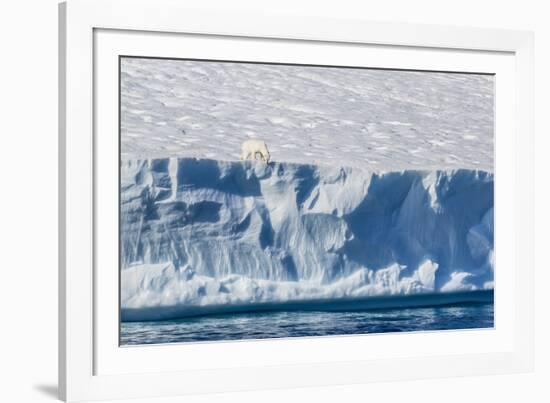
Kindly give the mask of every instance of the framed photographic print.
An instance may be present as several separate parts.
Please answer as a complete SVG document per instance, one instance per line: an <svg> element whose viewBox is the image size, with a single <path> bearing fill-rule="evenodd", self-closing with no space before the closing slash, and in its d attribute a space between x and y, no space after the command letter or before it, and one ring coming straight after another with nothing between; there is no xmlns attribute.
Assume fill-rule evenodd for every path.
<svg viewBox="0 0 550 403"><path fill-rule="evenodd" d="M223 15L188 9L174 1L102 1L74 0L60 5L60 392L64 400L144 397L282 387L324 385L531 370L533 360L533 221L532 34L525 32L259 15Z"/></svg>
<svg viewBox="0 0 550 403"><path fill-rule="evenodd" d="M408 71L335 66L154 58L120 55L120 261L121 345L267 338L494 327L494 175L494 75L470 73Z"/></svg>

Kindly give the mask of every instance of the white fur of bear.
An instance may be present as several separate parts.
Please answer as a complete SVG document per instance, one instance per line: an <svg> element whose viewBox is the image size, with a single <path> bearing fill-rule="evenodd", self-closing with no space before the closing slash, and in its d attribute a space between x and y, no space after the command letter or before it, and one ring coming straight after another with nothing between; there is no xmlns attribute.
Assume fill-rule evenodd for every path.
<svg viewBox="0 0 550 403"><path fill-rule="evenodd" d="M270 156L266 145L263 140L253 139L248 140L244 141L241 147L241 152L240 159L243 160L249 159L255 160L258 153L262 161L269 164Z"/></svg>

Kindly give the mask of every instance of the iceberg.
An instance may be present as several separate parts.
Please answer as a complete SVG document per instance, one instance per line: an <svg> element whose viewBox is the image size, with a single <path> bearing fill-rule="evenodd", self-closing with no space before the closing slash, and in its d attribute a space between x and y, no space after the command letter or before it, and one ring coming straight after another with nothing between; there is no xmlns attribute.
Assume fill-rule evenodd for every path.
<svg viewBox="0 0 550 403"><path fill-rule="evenodd" d="M311 309L358 306L381 307L412 304L440 303L477 301L491 297L494 284L493 237L493 173L472 169L377 171L362 167L328 166L285 162L237 161L173 157L157 159L122 159L121 164L120 248L121 252L121 316L123 321L166 319L198 314L261 309Z"/></svg>

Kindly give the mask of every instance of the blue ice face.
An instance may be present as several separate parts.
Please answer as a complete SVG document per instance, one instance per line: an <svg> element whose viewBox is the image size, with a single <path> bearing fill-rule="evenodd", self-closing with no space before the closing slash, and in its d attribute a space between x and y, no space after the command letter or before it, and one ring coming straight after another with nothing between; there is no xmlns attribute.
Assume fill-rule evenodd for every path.
<svg viewBox="0 0 550 403"><path fill-rule="evenodd" d="M189 158L152 160L124 160L122 166L121 200L122 304L128 306L218 304L423 293L428 292L463 291L493 288L493 174L475 170L372 172L365 169L254 161L232 162Z"/></svg>

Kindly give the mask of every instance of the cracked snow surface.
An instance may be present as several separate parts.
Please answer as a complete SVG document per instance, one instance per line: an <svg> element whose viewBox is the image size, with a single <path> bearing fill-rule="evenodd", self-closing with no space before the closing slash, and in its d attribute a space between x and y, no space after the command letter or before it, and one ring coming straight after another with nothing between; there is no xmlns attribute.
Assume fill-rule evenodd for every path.
<svg viewBox="0 0 550 403"><path fill-rule="evenodd" d="M193 157L223 160L238 160L242 142L250 137L266 141L272 160L321 165L360 166L380 171L390 171L410 169L452 169L465 168L493 172L494 102L494 81L491 75L277 65L134 58L121 58L121 154L123 158Z"/></svg>

